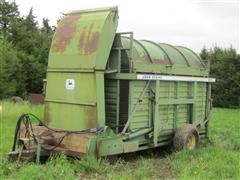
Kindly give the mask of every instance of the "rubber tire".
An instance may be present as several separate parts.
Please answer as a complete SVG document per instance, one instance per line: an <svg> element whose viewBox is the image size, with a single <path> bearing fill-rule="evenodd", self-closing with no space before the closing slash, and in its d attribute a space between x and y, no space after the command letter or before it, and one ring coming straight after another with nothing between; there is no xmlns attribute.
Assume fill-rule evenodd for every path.
<svg viewBox="0 0 240 180"><path fill-rule="evenodd" d="M200 144L200 137L198 132L195 126L194 126L190 124L186 124L176 130L173 141L173 146L175 151L186 150L187 148L187 141L189 137L189 136L194 135L196 142L195 148L194 149L198 148Z"/></svg>

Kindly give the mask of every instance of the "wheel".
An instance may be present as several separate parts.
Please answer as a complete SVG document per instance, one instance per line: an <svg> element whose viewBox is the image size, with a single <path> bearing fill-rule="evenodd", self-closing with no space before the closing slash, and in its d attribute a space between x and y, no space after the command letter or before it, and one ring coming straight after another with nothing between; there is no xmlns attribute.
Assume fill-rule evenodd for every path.
<svg viewBox="0 0 240 180"><path fill-rule="evenodd" d="M187 124L181 127L176 130L175 135L173 140L173 144L174 148L176 151L183 150L191 150L195 149L199 147L200 139L200 138L199 134L197 130L194 126L190 124Z"/></svg>

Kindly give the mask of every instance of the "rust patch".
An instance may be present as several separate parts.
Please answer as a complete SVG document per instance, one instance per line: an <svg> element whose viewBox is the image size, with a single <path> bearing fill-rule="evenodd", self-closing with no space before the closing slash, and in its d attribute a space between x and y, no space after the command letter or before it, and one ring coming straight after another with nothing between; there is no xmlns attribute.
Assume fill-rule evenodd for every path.
<svg viewBox="0 0 240 180"><path fill-rule="evenodd" d="M82 34L81 32L78 46L80 51L84 48L84 44L86 36L86 25L83 29Z"/></svg>
<svg viewBox="0 0 240 180"><path fill-rule="evenodd" d="M72 151L84 153L87 153L88 145L89 142L92 137L96 135L93 133L85 133L83 134L71 134L66 137L62 142L61 147L63 147Z"/></svg>
<svg viewBox="0 0 240 180"><path fill-rule="evenodd" d="M45 103L44 102L44 95L42 94L31 93L29 96L29 102L33 105L37 105Z"/></svg>
<svg viewBox="0 0 240 180"><path fill-rule="evenodd" d="M87 153L87 146L91 138L95 137L97 135L94 133L89 133L79 134L75 133L71 134L66 134L66 132L55 132L46 128L46 127L42 126L38 126L34 125L33 127L33 131L39 140L40 139L42 150L43 148L43 153L41 153L41 155L45 155L44 153L64 153L64 154L69 155L75 157L79 156L79 155ZM25 147L29 154L29 151L34 150L34 154L36 149L36 145L37 144L29 142L31 143L26 145ZM26 130L25 128L21 128L20 131L20 138L26 138L25 136Z"/></svg>
<svg viewBox="0 0 240 180"><path fill-rule="evenodd" d="M146 55L140 57L143 59L144 63L149 64L155 64L169 65L170 63L170 62L167 58L165 59L152 59L153 62L151 63L151 62L148 56Z"/></svg>
<svg viewBox="0 0 240 180"><path fill-rule="evenodd" d="M44 122L47 126L51 121L49 110L49 106L47 102L45 105L45 109Z"/></svg>
<svg viewBox="0 0 240 180"><path fill-rule="evenodd" d="M194 62L197 66L202 68L203 67L202 63L198 61L194 61Z"/></svg>
<svg viewBox="0 0 240 180"><path fill-rule="evenodd" d="M140 56L144 62L144 63L149 64L151 64L151 62L148 55L143 55L145 56Z"/></svg>
<svg viewBox="0 0 240 180"><path fill-rule="evenodd" d="M96 51L98 44L100 33L97 31L93 32L93 24L91 24L91 25L87 27L87 26L84 27L82 33L80 34L79 45L78 44L79 50L80 52L84 52L88 54L94 53Z"/></svg>
<svg viewBox="0 0 240 180"><path fill-rule="evenodd" d="M153 59L153 63L155 64L159 64L168 65L170 64L170 61L167 59Z"/></svg>
<svg viewBox="0 0 240 180"><path fill-rule="evenodd" d="M65 17L62 21L57 29L53 39L52 52L59 52L57 53L64 52L66 48L66 47L70 42L73 37L76 30L76 21L78 21L80 19L81 15L79 14L73 14L75 15L70 15Z"/></svg>
<svg viewBox="0 0 240 180"><path fill-rule="evenodd" d="M99 38L99 32L94 32L90 41L86 44L85 49L86 52L91 53L96 51Z"/></svg>
<svg viewBox="0 0 240 180"><path fill-rule="evenodd" d="M88 118L86 120L86 124L87 128L96 128L97 126L97 122L96 109L94 108L90 108L86 107L85 110L85 114L86 114Z"/></svg>

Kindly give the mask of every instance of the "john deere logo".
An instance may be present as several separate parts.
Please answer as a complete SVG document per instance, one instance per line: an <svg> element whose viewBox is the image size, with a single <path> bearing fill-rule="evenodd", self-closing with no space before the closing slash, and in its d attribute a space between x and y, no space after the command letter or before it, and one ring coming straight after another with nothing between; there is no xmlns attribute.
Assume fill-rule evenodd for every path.
<svg viewBox="0 0 240 180"><path fill-rule="evenodd" d="M66 89L69 90L74 90L75 86L75 80L73 79L66 79Z"/></svg>

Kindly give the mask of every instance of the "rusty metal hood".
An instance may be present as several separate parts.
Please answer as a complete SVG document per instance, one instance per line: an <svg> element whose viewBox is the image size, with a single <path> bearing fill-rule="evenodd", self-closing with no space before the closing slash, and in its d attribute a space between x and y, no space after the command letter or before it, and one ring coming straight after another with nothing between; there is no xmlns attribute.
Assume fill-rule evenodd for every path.
<svg viewBox="0 0 240 180"><path fill-rule="evenodd" d="M48 68L60 68L83 69L104 69L109 55L114 38L118 22L118 11L117 7L111 7L109 8L105 8L89 10L78 11L74 11L67 14L63 17L59 23L53 38L50 52L49 57L49 63Z"/></svg>
<svg viewBox="0 0 240 180"><path fill-rule="evenodd" d="M90 10L76 11L66 14L59 23L53 38L49 56L49 62L47 72L47 79L45 105L45 123L52 128L64 130L82 130L92 128L105 126L104 88L104 72L115 35L118 22L118 11L116 6L111 8L105 8Z"/></svg>

